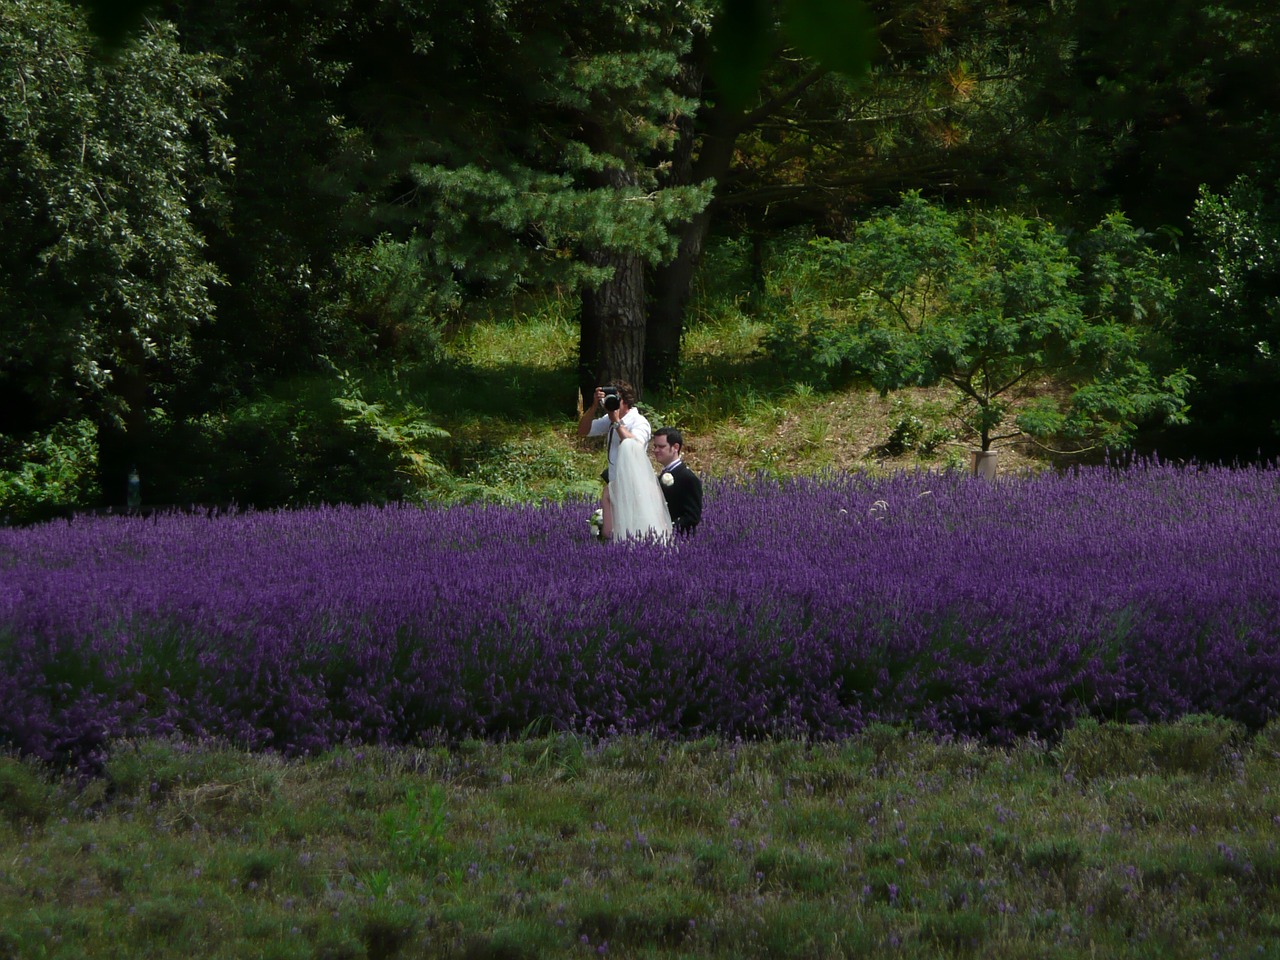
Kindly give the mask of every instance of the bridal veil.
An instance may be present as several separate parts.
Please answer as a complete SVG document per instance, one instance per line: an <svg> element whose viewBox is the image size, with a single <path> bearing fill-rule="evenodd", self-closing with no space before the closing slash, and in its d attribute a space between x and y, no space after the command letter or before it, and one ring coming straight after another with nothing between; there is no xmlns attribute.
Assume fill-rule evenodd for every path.
<svg viewBox="0 0 1280 960"><path fill-rule="evenodd" d="M666 540L671 536L672 524L667 506L656 476L647 458L644 444L633 438L621 440L610 476L609 491L613 514L613 538L617 541L653 535Z"/></svg>

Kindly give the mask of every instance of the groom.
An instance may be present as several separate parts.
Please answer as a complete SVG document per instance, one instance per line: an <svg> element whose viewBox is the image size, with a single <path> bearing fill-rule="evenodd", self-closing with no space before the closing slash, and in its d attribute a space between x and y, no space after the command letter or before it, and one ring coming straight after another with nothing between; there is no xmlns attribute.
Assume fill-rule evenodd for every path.
<svg viewBox="0 0 1280 960"><path fill-rule="evenodd" d="M662 427L654 432L651 447L651 452L662 468L659 478L675 532L685 535L692 534L700 521L702 510L702 481L682 460L683 438L680 431L673 427Z"/></svg>

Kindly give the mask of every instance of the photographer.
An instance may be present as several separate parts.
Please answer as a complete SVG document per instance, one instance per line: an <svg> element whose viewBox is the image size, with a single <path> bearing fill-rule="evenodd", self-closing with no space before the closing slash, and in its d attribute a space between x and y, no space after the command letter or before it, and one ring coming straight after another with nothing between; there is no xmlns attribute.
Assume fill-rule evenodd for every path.
<svg viewBox="0 0 1280 960"><path fill-rule="evenodd" d="M614 506L610 492L610 474L618 469L618 450L624 440L633 439L643 448L647 447L652 433L648 420L634 408L636 397L634 388L627 381L617 381L609 387L596 387L592 406L583 413L578 426L578 437L607 436L607 452L608 466L601 476L605 484L601 502L603 520L601 534L604 539L612 539L614 526Z"/></svg>

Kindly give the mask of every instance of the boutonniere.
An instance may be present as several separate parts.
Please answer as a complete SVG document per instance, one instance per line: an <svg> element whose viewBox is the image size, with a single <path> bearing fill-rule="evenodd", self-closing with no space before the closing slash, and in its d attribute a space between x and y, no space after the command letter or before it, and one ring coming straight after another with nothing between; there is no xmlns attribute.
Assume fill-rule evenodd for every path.
<svg viewBox="0 0 1280 960"><path fill-rule="evenodd" d="M674 476L669 472L665 472L661 474L661 482L664 486L671 487L674 483Z"/></svg>

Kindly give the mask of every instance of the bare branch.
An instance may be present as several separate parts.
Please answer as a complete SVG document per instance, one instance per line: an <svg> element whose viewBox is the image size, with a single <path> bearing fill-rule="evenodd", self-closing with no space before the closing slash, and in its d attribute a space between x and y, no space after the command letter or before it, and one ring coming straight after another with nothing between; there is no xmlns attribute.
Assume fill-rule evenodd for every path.
<svg viewBox="0 0 1280 960"><path fill-rule="evenodd" d="M1033 374L1039 372L1040 368L1034 366L1024 370L1015 377L997 388L993 395L999 395L1028 377Z"/></svg>
<svg viewBox="0 0 1280 960"><path fill-rule="evenodd" d="M801 94L829 72L824 68L815 68L791 86L758 106L738 119L735 126L741 129L749 129L767 119L783 105Z"/></svg>

